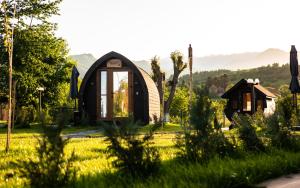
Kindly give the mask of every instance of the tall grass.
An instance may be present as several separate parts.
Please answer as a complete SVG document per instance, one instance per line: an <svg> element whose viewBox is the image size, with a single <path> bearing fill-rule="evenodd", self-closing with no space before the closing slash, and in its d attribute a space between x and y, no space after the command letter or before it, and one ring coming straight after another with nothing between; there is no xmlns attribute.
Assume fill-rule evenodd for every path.
<svg viewBox="0 0 300 188"><path fill-rule="evenodd" d="M239 159L227 158L223 159L217 158L211 159L207 165L203 165L199 163L181 163L175 160L165 161L162 168L158 174L147 179L139 179L129 176L125 176L117 173L107 172L92 175L82 176L76 184L76 187L214 187L218 188L222 187L226 188L241 187L251 187L260 182L267 179L289 173L296 172L300 167L300 154L278 150L272 150L270 153L254 154L245 153L244 157Z"/></svg>

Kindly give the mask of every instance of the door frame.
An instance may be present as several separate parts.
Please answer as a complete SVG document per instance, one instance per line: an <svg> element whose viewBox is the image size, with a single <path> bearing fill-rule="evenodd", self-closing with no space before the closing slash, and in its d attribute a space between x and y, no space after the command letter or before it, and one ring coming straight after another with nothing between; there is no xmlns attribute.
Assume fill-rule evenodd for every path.
<svg viewBox="0 0 300 188"><path fill-rule="evenodd" d="M111 121L114 120L120 120L129 117L113 117L113 72L128 72L128 116L130 116L133 112L133 75L132 70L131 70L127 68L101 68L97 70L96 81L96 114L97 120ZM102 71L106 71L107 73L107 101L107 116L104 118L101 117L101 111L100 107L101 103L101 79L100 72Z"/></svg>

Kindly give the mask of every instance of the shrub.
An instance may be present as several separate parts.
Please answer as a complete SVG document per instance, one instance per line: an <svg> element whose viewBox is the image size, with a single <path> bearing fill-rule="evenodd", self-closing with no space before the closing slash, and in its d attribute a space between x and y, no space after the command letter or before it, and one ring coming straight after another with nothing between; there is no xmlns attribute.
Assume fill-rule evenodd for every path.
<svg viewBox="0 0 300 188"><path fill-rule="evenodd" d="M287 126L283 123L280 121L284 121L284 118L281 117L278 113L279 112L275 112L272 116L268 117L267 121L268 127L267 132L267 136L269 137L271 141L271 145L275 147L284 149L293 150L299 150L300 148L299 142L297 138L292 136L291 132Z"/></svg>
<svg viewBox="0 0 300 188"><path fill-rule="evenodd" d="M63 114L58 119L57 126L49 126L45 125L45 121L43 117L42 118L43 133L41 138L38 138L38 144L36 148L37 156L37 160L29 159L29 161L19 161L16 163L14 163L19 169L21 176L29 179L30 186L33 187L63 187L69 185L75 180L76 170L72 167L72 163L75 158L74 151L69 159L65 157L64 149L67 143L68 143L68 139L63 139L60 135L65 122Z"/></svg>
<svg viewBox="0 0 300 188"><path fill-rule="evenodd" d="M29 128L31 123L36 120L36 111L33 106L30 106L26 107L25 106L17 108L16 113L16 122L15 120L16 127L21 128Z"/></svg>
<svg viewBox="0 0 300 188"><path fill-rule="evenodd" d="M244 115L240 114L240 115L235 114L233 118L233 120L235 124L237 127L238 136L242 143L243 148L248 151L253 151L257 152L261 151L265 151L265 147L263 143L258 136L257 137L255 123L257 123L257 121L249 115Z"/></svg>
<svg viewBox="0 0 300 188"><path fill-rule="evenodd" d="M176 142L175 146L179 149L178 156L185 159L195 162L206 162L215 155L221 156L222 157L233 153L234 149L233 145L228 140L220 130L221 126L218 122L215 111L210 100L207 95L206 95L199 90L197 92L196 103L193 105L191 113L191 129L185 129L183 136L180 134L176 136Z"/></svg>
<svg viewBox="0 0 300 188"><path fill-rule="evenodd" d="M115 121L113 124L104 124L104 134L108 137L104 140L109 144L107 148L107 152L110 153L108 157L114 159L112 163L113 167L115 167L122 173L131 175L135 177L146 177L153 174L159 170L160 162L160 157L157 149L150 146L154 130L159 126L153 126L149 133L143 136L138 135L139 123L134 121L132 117L127 120L122 121L118 126Z"/></svg>

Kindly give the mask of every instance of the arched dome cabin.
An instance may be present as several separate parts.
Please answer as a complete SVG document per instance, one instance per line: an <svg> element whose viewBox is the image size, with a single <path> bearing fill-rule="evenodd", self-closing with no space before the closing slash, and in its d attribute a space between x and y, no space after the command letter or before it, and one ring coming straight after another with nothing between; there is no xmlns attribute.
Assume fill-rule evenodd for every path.
<svg viewBox="0 0 300 188"><path fill-rule="evenodd" d="M114 52L110 52L99 59L91 66L83 78L79 93L79 110L81 114L88 117L92 121L108 121L119 120L130 117L131 113L135 120L138 120L146 124L152 121L154 116L159 117L160 113L159 93L155 84L148 73L138 67L128 59L119 53Z"/></svg>

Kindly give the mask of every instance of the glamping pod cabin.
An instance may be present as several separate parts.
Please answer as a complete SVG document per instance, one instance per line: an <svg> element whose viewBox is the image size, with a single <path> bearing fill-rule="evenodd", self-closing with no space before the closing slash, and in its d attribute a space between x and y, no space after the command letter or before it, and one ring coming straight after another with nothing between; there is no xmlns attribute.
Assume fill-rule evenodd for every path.
<svg viewBox="0 0 300 188"><path fill-rule="evenodd" d="M245 80L247 79L242 79L236 84L221 96L222 98L227 99L227 103L224 111L226 116L231 121L234 113L247 114L253 114L259 109L263 110L264 114L267 115L273 114L275 110L275 100L276 96L265 88L259 84L259 80L256 78L254 82L252 79Z"/></svg>
<svg viewBox="0 0 300 188"><path fill-rule="evenodd" d="M116 120L116 121L127 118L131 115L133 116L134 120L138 120L146 124L152 121L155 116L159 118L160 114L160 109L159 94L156 85L148 73L138 67L128 59L119 53L111 52L98 59L89 69L83 79L79 92L79 111L81 115L85 116L90 120L94 122L99 121L111 121Z"/></svg>

